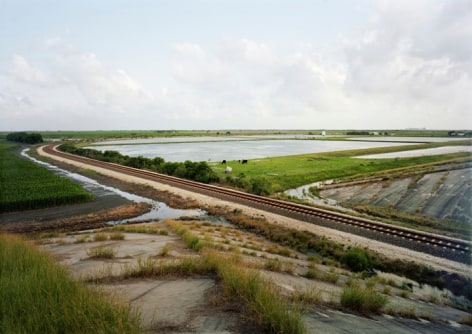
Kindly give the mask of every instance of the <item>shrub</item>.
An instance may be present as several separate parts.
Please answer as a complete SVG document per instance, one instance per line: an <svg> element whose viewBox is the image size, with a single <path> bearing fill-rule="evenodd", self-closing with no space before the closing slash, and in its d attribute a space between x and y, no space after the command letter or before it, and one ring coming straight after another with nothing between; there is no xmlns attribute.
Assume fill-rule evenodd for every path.
<svg viewBox="0 0 472 334"><path fill-rule="evenodd" d="M374 260L372 255L366 250L362 248L358 247L354 247L349 249L346 253L342 255L340 259L341 263L351 270L355 272L360 272L372 268L374 265Z"/></svg>
<svg viewBox="0 0 472 334"><path fill-rule="evenodd" d="M124 240L125 238L125 234L121 233L123 232L115 231L117 232L114 232L109 236L110 240Z"/></svg>
<svg viewBox="0 0 472 334"><path fill-rule="evenodd" d="M348 287L343 290L341 297L341 305L352 310L365 314L375 313L379 313L382 308L386 305L388 298L374 291L369 289L365 289L353 288Z"/></svg>
<svg viewBox="0 0 472 334"><path fill-rule="evenodd" d="M98 233L94 235L93 240L96 241L106 241L108 239L108 235L104 233Z"/></svg>
<svg viewBox="0 0 472 334"><path fill-rule="evenodd" d="M310 268L305 274L305 277L309 279L318 279L321 275L318 269L314 268Z"/></svg>
<svg viewBox="0 0 472 334"><path fill-rule="evenodd" d="M109 247L100 246L100 247L93 248L88 251L87 252L90 258L100 258L109 259L114 258L115 254L115 250L113 248Z"/></svg>
<svg viewBox="0 0 472 334"><path fill-rule="evenodd" d="M280 260L276 259L269 259L265 264L264 268L270 271L279 272L283 271L282 270L282 264Z"/></svg>

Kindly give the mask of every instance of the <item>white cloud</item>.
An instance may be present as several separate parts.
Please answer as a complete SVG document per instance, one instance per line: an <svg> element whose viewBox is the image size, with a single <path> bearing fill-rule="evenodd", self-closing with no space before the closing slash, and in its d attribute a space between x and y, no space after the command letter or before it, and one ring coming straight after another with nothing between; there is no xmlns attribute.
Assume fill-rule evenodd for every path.
<svg viewBox="0 0 472 334"><path fill-rule="evenodd" d="M465 18L471 18L472 8L470 2L452 1L439 3L435 1L416 1L412 2L394 1L379 1L375 17L360 36L345 43L345 49L348 73L346 84L346 91L360 99L364 95L372 101L376 101L379 111L383 114L394 113L407 124L411 121L416 123L412 126L454 127L461 126L461 119L465 119L466 111L472 107L467 91L472 91L471 66L471 44L466 41L472 40L472 32ZM458 22L465 29L457 29Z"/></svg>
<svg viewBox="0 0 472 334"><path fill-rule="evenodd" d="M12 61L13 65L12 66L12 73L15 78L24 82L32 84L38 84L42 85L47 83L48 81L46 76L40 69L33 66L28 62L26 58L20 55L14 55Z"/></svg>
<svg viewBox="0 0 472 334"><path fill-rule="evenodd" d="M276 37L269 41L246 38L223 38L216 44L206 43L173 41L156 61L160 63L158 72L138 77L134 60L124 61L119 68L108 63L105 56L83 51L57 37L45 41L46 55L41 62L19 55L15 56L8 72L10 76L0 99L0 104L15 113L22 112L54 122L52 113L74 120L70 128L78 124L83 128L376 128L428 127L435 128L454 128L467 127L472 102L469 96L472 89L472 22L472 2L465 0L447 1L443 0L393 1L374 1L375 10L368 22L344 35L339 44L331 43L329 51L311 40L281 44ZM153 85L153 92L143 82Z"/></svg>

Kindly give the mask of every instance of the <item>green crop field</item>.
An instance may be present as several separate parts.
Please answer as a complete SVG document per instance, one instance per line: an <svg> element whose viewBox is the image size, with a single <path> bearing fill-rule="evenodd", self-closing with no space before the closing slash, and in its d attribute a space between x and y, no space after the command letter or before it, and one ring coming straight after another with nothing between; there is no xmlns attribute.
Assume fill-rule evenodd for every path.
<svg viewBox="0 0 472 334"><path fill-rule="evenodd" d="M0 141L0 211L3 212L41 208L87 201L93 199L92 195L84 190L78 185L63 177L61 177L30 161L20 158L11 151L16 145Z"/></svg>

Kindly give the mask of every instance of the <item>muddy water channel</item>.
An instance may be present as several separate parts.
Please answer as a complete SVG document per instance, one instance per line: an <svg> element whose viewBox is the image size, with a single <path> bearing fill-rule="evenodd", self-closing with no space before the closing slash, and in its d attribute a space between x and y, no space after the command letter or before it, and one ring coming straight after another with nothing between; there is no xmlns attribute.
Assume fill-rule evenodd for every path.
<svg viewBox="0 0 472 334"><path fill-rule="evenodd" d="M85 189L97 197L118 196L126 200L138 203L142 202L151 204L151 210L145 214L129 219L122 221L112 221L107 224L117 224L127 222L134 222L154 220L160 220L168 218L175 219L182 217L195 217L206 216L206 212L202 210L190 209L175 209L171 208L164 203L155 200L125 192L119 189L111 187L98 183L97 181L79 174L62 169L50 164L36 159L28 155L27 152L30 149L26 149L21 152L21 155L39 164L58 175L66 177L79 184Z"/></svg>

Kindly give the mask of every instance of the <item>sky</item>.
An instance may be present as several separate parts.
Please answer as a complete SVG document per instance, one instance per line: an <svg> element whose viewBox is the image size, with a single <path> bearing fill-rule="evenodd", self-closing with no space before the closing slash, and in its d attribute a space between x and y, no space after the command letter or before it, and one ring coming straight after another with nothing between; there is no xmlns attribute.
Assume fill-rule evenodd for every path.
<svg viewBox="0 0 472 334"><path fill-rule="evenodd" d="M91 130L143 130L294 129L472 129L472 0L156 0L0 0L0 131Z"/></svg>

